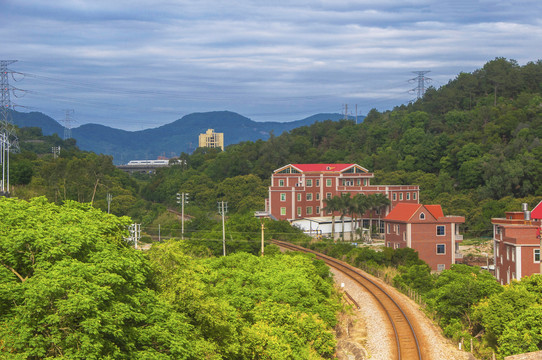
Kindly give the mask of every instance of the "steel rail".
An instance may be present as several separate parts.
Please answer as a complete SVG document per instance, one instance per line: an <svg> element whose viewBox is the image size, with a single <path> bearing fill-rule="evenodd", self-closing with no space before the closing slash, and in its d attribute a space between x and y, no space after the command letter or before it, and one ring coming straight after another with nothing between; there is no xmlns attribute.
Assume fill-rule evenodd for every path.
<svg viewBox="0 0 542 360"><path fill-rule="evenodd" d="M342 272L369 291L380 305L386 314L394 331L397 349L397 360L406 360L415 359L422 360L422 355L417 336L411 323L406 314L394 298L388 292L358 269L348 264L327 255L283 241L273 240L272 242L279 246L298 251L310 253L321 259L331 266ZM409 343L408 338L412 338L415 345L414 351L401 343ZM408 325L409 333L405 334L402 329L398 330L398 325L406 323ZM370 289L368 285L364 282L368 283L384 296L383 299L376 294L374 289ZM388 305L386 300L390 300L392 305ZM363 282L356 278L361 277ZM397 315L397 310L399 313L399 318Z"/></svg>

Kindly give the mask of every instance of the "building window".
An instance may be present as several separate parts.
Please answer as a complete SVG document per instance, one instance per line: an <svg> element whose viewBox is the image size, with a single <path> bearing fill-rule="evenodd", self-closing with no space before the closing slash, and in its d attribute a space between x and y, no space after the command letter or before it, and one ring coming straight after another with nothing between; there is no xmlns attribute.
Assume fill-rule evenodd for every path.
<svg viewBox="0 0 542 360"><path fill-rule="evenodd" d="M506 253L506 260L508 261L510 258L510 247L507 246L506 249L507 250Z"/></svg>
<svg viewBox="0 0 542 360"><path fill-rule="evenodd" d="M540 249L535 249L534 252L534 261L535 263L539 263L540 261Z"/></svg>
<svg viewBox="0 0 542 360"><path fill-rule="evenodd" d="M511 254L511 258L514 263L515 261L515 248L512 248Z"/></svg>
<svg viewBox="0 0 542 360"><path fill-rule="evenodd" d="M297 201L301 201L301 193L298 193L297 196Z"/></svg>
<svg viewBox="0 0 542 360"><path fill-rule="evenodd" d="M284 216L286 215L286 207L281 207L280 210L280 214Z"/></svg>
<svg viewBox="0 0 542 360"><path fill-rule="evenodd" d="M332 179L326 179L326 185L327 187L331 187L332 185Z"/></svg>
<svg viewBox="0 0 542 360"><path fill-rule="evenodd" d="M330 193L326 193L326 199L331 199L332 198L332 194Z"/></svg>
<svg viewBox="0 0 542 360"><path fill-rule="evenodd" d="M316 186L319 187L320 185L320 180L318 179L316 179Z"/></svg>
<svg viewBox="0 0 542 360"><path fill-rule="evenodd" d="M297 215L300 216L301 216L302 212L302 208L301 207L297 207Z"/></svg>
<svg viewBox="0 0 542 360"><path fill-rule="evenodd" d="M422 211L419 216L420 220L425 220L425 215Z"/></svg>
<svg viewBox="0 0 542 360"><path fill-rule="evenodd" d="M316 200L320 200L320 193L319 192L315 194L317 195L315 196Z"/></svg>
<svg viewBox="0 0 542 360"><path fill-rule="evenodd" d="M315 211L316 209L316 214L320 214L320 207L318 206L316 206Z"/></svg>
<svg viewBox="0 0 542 360"><path fill-rule="evenodd" d="M279 187L284 187L284 179L279 179Z"/></svg>
<svg viewBox="0 0 542 360"><path fill-rule="evenodd" d="M394 200L392 201L396 201L397 199L396 193L393 193L392 199Z"/></svg>
<svg viewBox="0 0 542 360"><path fill-rule="evenodd" d="M312 215L312 206L308 206L307 208L306 206L306 211L307 215Z"/></svg>
<svg viewBox="0 0 542 360"><path fill-rule="evenodd" d="M368 181L369 180L365 179L363 181L364 186L367 186L368 185Z"/></svg>
<svg viewBox="0 0 542 360"><path fill-rule="evenodd" d="M312 187L312 179L307 179L306 182L306 186L308 187Z"/></svg>
<svg viewBox="0 0 542 360"><path fill-rule="evenodd" d="M444 254L446 253L445 248L445 244L437 244L436 249L436 253L439 254Z"/></svg>
<svg viewBox="0 0 542 360"><path fill-rule="evenodd" d="M402 201L403 199L403 193L400 193L399 196L399 200Z"/></svg>
<svg viewBox="0 0 542 360"><path fill-rule="evenodd" d="M406 194L406 200L410 200L410 194L408 191Z"/></svg>
<svg viewBox="0 0 542 360"><path fill-rule="evenodd" d="M387 224L387 233L390 234L390 224Z"/></svg>
<svg viewBox="0 0 542 360"><path fill-rule="evenodd" d="M415 192L411 195L413 196L413 200L416 200L417 198L417 193Z"/></svg>
<svg viewBox="0 0 542 360"><path fill-rule="evenodd" d="M400 225L397 224L395 228L396 234L397 235L399 235L400 229Z"/></svg>
<svg viewBox="0 0 542 360"><path fill-rule="evenodd" d="M286 201L286 193L281 193L280 196L280 201Z"/></svg>
<svg viewBox="0 0 542 360"><path fill-rule="evenodd" d="M306 193L306 200L308 201L312 201L313 198L313 194L311 193Z"/></svg>
<svg viewBox="0 0 542 360"><path fill-rule="evenodd" d="M356 181L356 185L359 186L361 185L361 179L357 179Z"/></svg>
<svg viewBox="0 0 542 360"><path fill-rule="evenodd" d="M445 270L445 264L437 264L437 271L441 271Z"/></svg>
<svg viewBox="0 0 542 360"><path fill-rule="evenodd" d="M437 236L444 236L445 234L445 226L443 225L438 225L436 229L436 232Z"/></svg>

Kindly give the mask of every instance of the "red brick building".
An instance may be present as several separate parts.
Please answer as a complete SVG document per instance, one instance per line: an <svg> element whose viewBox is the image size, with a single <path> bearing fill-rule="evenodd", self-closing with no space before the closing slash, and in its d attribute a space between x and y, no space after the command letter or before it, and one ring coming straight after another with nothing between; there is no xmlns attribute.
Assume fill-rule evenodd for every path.
<svg viewBox="0 0 542 360"><path fill-rule="evenodd" d="M511 212L506 212L504 218L492 218L493 230L495 275L498 281L502 284L507 284L514 280L519 280L523 277L531 275L535 273L540 273L540 248L539 230L541 225L542 211L542 202L533 209L532 213L527 210L527 204L523 204L524 208L523 211Z"/></svg>
<svg viewBox="0 0 542 360"><path fill-rule="evenodd" d="M432 270L441 271L445 269L449 269L459 255L459 243L463 238L459 233L459 225L465 222L465 218L461 216L444 216L441 205L430 205L398 203L384 219L386 247L403 248L408 247L417 251L421 259L428 263Z"/></svg>
<svg viewBox="0 0 542 360"><path fill-rule="evenodd" d="M412 185L371 185L371 180L375 175L357 164L289 164L274 171L271 177L271 184L266 202L266 210L272 217L282 220L293 220L308 217L316 217L329 215L322 210L325 206L325 200L348 192L353 196L359 193L368 195L378 193L385 194L390 200L392 209L398 202L407 202L417 204L419 197L419 187Z"/></svg>

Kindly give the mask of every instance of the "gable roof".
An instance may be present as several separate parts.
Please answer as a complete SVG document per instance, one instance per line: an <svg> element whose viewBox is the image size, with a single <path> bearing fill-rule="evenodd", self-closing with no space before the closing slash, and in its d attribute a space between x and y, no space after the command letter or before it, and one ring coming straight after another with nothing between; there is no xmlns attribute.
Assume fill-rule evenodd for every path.
<svg viewBox="0 0 542 360"><path fill-rule="evenodd" d="M356 164L289 164L274 171L275 173L283 170L288 167L292 167L302 173L307 172L323 172L321 173L330 172L336 173L338 172L342 172L350 168L355 167L363 171L364 172L369 173L369 171L361 166Z"/></svg>
<svg viewBox="0 0 542 360"><path fill-rule="evenodd" d="M390 221L399 221L406 222L410 221L415 214L421 209L423 212L423 208L428 212L437 220L444 217L443 211L440 205L427 205L408 203L397 203L387 216L383 219Z"/></svg>
<svg viewBox="0 0 542 360"><path fill-rule="evenodd" d="M412 217L423 205L419 204L407 203L397 203L390 212L383 220L396 221L409 221Z"/></svg>
<svg viewBox="0 0 542 360"><path fill-rule="evenodd" d="M531 218L534 219L542 219L542 201L535 206L531 212Z"/></svg>

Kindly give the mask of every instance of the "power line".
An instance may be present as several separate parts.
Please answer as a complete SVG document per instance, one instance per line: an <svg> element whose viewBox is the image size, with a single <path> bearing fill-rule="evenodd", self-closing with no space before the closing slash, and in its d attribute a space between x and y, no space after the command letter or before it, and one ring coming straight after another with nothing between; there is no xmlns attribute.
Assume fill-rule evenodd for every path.
<svg viewBox="0 0 542 360"><path fill-rule="evenodd" d="M1 97L0 104L1 108L0 131L0 160L2 164L2 172L1 193L5 194L10 192L9 175L9 153L18 150L18 140L15 132L15 128L12 122L11 115L14 105L11 101L10 94L19 89L10 86L9 81L9 75L13 75L13 71L8 69L8 65L15 63L18 60L0 60L0 75Z"/></svg>

